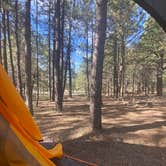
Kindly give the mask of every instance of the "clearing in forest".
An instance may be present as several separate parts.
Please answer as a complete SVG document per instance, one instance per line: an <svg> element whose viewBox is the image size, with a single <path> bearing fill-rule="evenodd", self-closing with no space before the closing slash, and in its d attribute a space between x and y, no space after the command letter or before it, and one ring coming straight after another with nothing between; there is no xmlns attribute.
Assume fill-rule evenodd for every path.
<svg viewBox="0 0 166 166"><path fill-rule="evenodd" d="M117 101L110 98L104 98L103 103L103 131L100 133L91 133L90 128L89 109L88 102L85 98L76 96L72 99L66 99L64 103L64 112L60 113L54 112L55 104L47 101L40 101L40 107L35 110L35 118L43 134L45 141L63 142L65 152L85 160L96 163L100 166L151 166L166 166L166 120L165 122L166 114L166 98L149 97L151 98L143 97L136 97L135 100Z"/></svg>

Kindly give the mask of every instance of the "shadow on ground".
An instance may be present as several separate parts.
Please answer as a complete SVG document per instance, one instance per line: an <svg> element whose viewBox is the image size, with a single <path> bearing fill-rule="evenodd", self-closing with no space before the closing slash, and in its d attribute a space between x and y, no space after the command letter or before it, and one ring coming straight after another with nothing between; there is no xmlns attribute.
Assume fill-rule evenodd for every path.
<svg viewBox="0 0 166 166"><path fill-rule="evenodd" d="M96 163L97 165L102 166L165 166L166 164L166 148L162 148L154 147L139 145L125 143L117 141L109 140L100 140L102 136L95 136L89 135L75 140L67 141L63 143L64 147L64 151L69 154L87 161ZM93 138L88 138L91 137Z"/></svg>
<svg viewBox="0 0 166 166"><path fill-rule="evenodd" d="M166 164L166 114L165 110L166 104L166 98L157 98L137 97L134 102L128 101L117 101L113 99L107 98L103 100L103 130L99 133L91 133L90 127L89 108L87 99L77 97L69 100L65 99L64 113L56 113L54 109L55 104L43 101L40 102L40 107L35 112L35 118L39 126L46 141L62 142L64 147L64 151L69 154L87 161L96 163L100 166L165 166Z"/></svg>

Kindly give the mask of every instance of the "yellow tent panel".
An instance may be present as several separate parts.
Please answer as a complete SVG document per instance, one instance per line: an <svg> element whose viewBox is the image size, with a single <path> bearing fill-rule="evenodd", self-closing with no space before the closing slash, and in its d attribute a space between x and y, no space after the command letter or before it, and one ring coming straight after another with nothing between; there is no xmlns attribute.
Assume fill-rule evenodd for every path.
<svg viewBox="0 0 166 166"><path fill-rule="evenodd" d="M0 147L0 165L9 166L47 166L56 166L50 159L56 157L60 158L63 154L62 149L62 145L58 144L57 146L50 150L45 149L45 148L37 142L43 139L40 132L29 111L24 102L12 83L12 82L0 64L0 142L3 143Z"/></svg>
<svg viewBox="0 0 166 166"><path fill-rule="evenodd" d="M4 70L1 64L0 66L0 99L7 107L10 112L14 113L14 114L19 121L20 124L26 131L30 135L35 139L38 140L42 140L42 136L30 113L27 107L19 94L14 86L12 82Z"/></svg>

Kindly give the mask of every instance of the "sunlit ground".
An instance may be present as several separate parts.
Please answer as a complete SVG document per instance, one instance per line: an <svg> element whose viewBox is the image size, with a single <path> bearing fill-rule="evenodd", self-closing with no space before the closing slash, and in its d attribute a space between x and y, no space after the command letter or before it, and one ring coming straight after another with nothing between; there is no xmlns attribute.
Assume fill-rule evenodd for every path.
<svg viewBox="0 0 166 166"><path fill-rule="evenodd" d="M143 97L138 97L134 100L116 101L110 98L104 98L103 103L103 131L100 133L91 133L90 126L89 110L88 101L82 97L75 97L72 99L66 99L65 101L63 113L56 113L55 108L55 104L47 101L40 101L40 107L35 110L35 118L41 130L45 141L62 142L64 143L64 147L67 152L84 159L98 164L101 166L106 166L110 164L117 166L120 165L152 165L156 166L159 165L166 165L165 159L166 159L166 109L166 99L154 97L149 98ZM148 161L151 160L151 162L143 161L146 157ZM92 153L91 155L87 155L87 153Z"/></svg>

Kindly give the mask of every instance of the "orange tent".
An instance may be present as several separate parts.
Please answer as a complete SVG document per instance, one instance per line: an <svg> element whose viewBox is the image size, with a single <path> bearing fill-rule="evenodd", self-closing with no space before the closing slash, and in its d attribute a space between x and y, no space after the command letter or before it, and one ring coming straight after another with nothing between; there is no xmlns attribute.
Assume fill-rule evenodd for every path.
<svg viewBox="0 0 166 166"><path fill-rule="evenodd" d="M27 107L19 94L15 88L12 82L4 70L0 63L0 166L57 166L72 166L97 166L94 164L88 163L79 159L77 159L67 155L64 155L62 149L62 145L58 144L51 149L47 149L38 142L42 140L42 136L39 129L36 124L31 115Z"/></svg>
<svg viewBox="0 0 166 166"><path fill-rule="evenodd" d="M63 145L59 144L52 149L48 150L38 143L38 141L42 140L42 136L28 109L21 97L15 88L12 82L0 64L0 144L1 142L0 151L0 165L19 166L34 166L38 165L43 166L56 166L50 159L56 157L61 158L63 154L62 150L62 146Z"/></svg>

